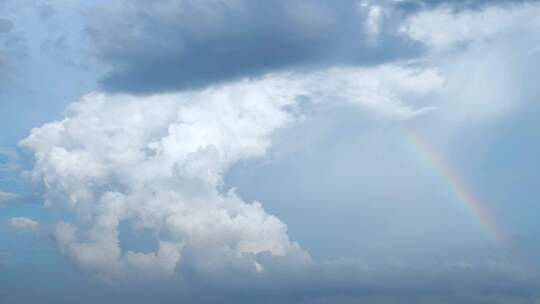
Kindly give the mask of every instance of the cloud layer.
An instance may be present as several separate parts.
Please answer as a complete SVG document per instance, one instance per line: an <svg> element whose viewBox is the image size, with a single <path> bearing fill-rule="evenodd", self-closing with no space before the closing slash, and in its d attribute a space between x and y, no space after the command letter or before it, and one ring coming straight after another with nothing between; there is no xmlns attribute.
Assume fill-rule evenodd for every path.
<svg viewBox="0 0 540 304"><path fill-rule="evenodd" d="M351 64L372 65L393 59L407 57L416 51L392 31L394 11L390 5L385 10L369 1L287 1L257 2L241 0L227 1L189 1L169 0L156 3L144 1L127 1L115 6L91 13L88 31L96 48L98 57L105 63L110 65L111 70L102 83L105 90L141 93L151 93L203 87L210 84L237 79L248 76L261 76L266 72L294 68L309 68Z"/></svg>

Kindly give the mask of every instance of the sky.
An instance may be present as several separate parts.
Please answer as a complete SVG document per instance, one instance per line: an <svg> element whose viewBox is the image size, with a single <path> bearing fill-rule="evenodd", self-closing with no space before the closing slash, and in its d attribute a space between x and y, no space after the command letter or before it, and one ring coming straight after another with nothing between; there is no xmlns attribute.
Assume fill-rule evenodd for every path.
<svg viewBox="0 0 540 304"><path fill-rule="evenodd" d="M540 304L540 204L540 82L540 1L395 0L286 0L264 1L234 0L95 0L1 0L0 7L0 303L319 303Z"/></svg>

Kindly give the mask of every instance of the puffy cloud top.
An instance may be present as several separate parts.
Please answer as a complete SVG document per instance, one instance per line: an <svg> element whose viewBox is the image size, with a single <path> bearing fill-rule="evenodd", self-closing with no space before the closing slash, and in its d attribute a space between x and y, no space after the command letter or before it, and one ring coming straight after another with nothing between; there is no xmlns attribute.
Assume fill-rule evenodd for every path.
<svg viewBox="0 0 540 304"><path fill-rule="evenodd" d="M287 226L274 216L265 212L259 202L245 203L231 190L222 189L222 176L229 166L240 160L263 156L270 145L272 132L303 116L298 101L302 99L312 101L343 100L395 118L409 117L421 111L403 104L399 96L408 93L425 94L440 86L442 80L435 70L425 70L396 66L385 66L375 69L330 70L325 73L305 74L276 74L254 82L248 80L195 92L137 97L125 95L89 94L67 108L66 118L32 130L31 135L20 144L34 153L36 163L30 175L46 186L46 205L68 209L78 214L80 220L77 224L59 223L54 234L63 251L89 270L106 275L121 274L132 268L173 273L177 267L182 267L182 251L195 252L195 264L202 265L217 259L222 265L224 255L249 262L253 271L262 271L266 266L256 259L260 252L309 260L306 253L287 236ZM150 230L157 244L153 252L133 252L121 247L119 233L121 223L128 223L136 230Z"/></svg>
<svg viewBox="0 0 540 304"><path fill-rule="evenodd" d="M245 84L193 94L156 96L148 99L138 99L126 96L89 95L71 106L65 119L34 130L22 144L36 153L36 166L33 172L34 177L43 179L48 190L47 205L65 205L74 210L91 225L88 231L78 236L76 227L63 222L56 229L56 237L63 249L85 267L99 272L116 273L122 272L126 266L163 268L166 272L173 272L183 247L188 246L201 250L232 252L239 258L246 253L270 252L276 255L284 255L301 249L289 241L286 226L275 217L266 213L259 203L246 204L231 191L223 193L218 188L221 182L221 174L231 163L240 159L262 155L269 144L271 131L289 121L290 117L282 108L294 100L274 89L275 83L247 88ZM118 228L122 221L129 221L138 229L151 229L159 240L158 249L153 253L121 252Z"/></svg>

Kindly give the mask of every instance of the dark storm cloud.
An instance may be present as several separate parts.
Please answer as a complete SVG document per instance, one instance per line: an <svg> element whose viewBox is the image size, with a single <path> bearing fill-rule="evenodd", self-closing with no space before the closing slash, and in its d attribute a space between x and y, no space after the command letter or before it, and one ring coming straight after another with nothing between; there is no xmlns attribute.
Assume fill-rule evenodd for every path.
<svg viewBox="0 0 540 304"><path fill-rule="evenodd" d="M268 1L185 1L172 0L159 2L137 1L125 2L121 7L107 11L95 11L91 16L88 30L96 46L99 58L113 68L101 83L106 90L142 93L195 88L222 81L247 76L256 76L269 71L292 67L305 68L344 64L375 64L397 58L410 56L417 51L412 45L390 31L395 24L389 16L390 10L377 13L372 22L386 20L383 27L372 29L385 38L369 37L366 28L371 5L357 1L292 1L288 0Z"/></svg>
<svg viewBox="0 0 540 304"><path fill-rule="evenodd" d="M270 71L285 69L317 68L336 65L371 65L402 58L409 58L420 52L420 47L396 32L399 22L408 14L442 5L451 6L460 9L477 8L488 5L508 4L508 1L358 1L354 0L334 1L325 0L307 1L294 0L258 1L237 0L219 1L170 0L155 2L137 0L124 2L118 7L106 10L99 9L90 14L88 32L97 49L98 58L110 67L110 71L101 81L102 87L109 91L120 91L136 93L150 93L198 88L214 83L247 76L257 76ZM525 2L518 0L511 3Z"/></svg>

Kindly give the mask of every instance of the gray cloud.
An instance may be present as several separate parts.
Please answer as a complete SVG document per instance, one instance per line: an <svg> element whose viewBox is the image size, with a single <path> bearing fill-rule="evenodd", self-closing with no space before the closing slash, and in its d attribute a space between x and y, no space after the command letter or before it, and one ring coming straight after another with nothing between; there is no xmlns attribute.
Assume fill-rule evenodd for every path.
<svg viewBox="0 0 540 304"><path fill-rule="evenodd" d="M410 56L419 50L391 30L395 25L393 20L400 13L389 9L381 11L379 6L357 1L254 1L237 0L233 1L184 1L170 0L157 3L144 1L126 2L114 9L95 11L90 15L88 31L97 48L97 53L100 59L111 66L112 70L102 81L103 88L112 91L127 91L140 93L197 88L208 84L246 76L257 76L269 71L293 67L300 68L346 64L370 65L398 58Z"/></svg>
<svg viewBox="0 0 540 304"><path fill-rule="evenodd" d="M458 268L450 264L442 265L428 271L420 267L398 268L389 264L367 265L357 260L336 260L323 262L303 268L273 259L268 255L267 265L272 265L271 272L262 275L230 269L221 274L225 280L214 280L207 274L193 273L184 280L170 278L166 280L158 278L150 280L146 277L133 276L130 282L119 285L104 285L86 281L67 281L61 276L66 272L38 273L24 286L39 287L40 293L33 292L34 288L30 288L28 293L17 293L17 289L8 289L0 295L0 300L7 303L34 303L36 299L57 303L72 303L74 299L80 297L79 303L145 303L156 301L163 303L276 303L280 304L295 303L360 303L379 304L396 303L447 304L456 303L471 304L504 303L531 304L537 298L536 285L526 282L527 275L513 270L502 270L493 264L485 263L477 264L467 269ZM0 282L14 272L7 266L0 275ZM64 288L61 294L57 292L57 280L61 280ZM6 286L12 286L7 279Z"/></svg>
<svg viewBox="0 0 540 304"><path fill-rule="evenodd" d="M286 69L308 69L339 65L371 65L398 59L413 57L421 53L422 49L419 44L404 37L396 31L398 23L407 15L418 11L443 5L459 9L473 9L491 5L509 4L502 1L357 1L349 0L336 2L324 0L310 1L247 1L243 0L225 1L188 1L170 0L157 3L137 0L123 2L114 8L95 10L89 14L88 32L96 48L97 55L101 61L111 68L100 83L105 90L141 93L193 89L215 83L248 76L259 76L270 71Z"/></svg>

